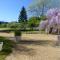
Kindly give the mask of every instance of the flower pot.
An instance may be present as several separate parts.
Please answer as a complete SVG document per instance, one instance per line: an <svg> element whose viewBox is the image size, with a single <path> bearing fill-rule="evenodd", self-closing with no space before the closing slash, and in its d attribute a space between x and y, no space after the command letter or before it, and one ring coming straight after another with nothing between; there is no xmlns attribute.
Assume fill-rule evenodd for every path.
<svg viewBox="0 0 60 60"><path fill-rule="evenodd" d="M19 41L21 40L21 36L15 36L16 41L20 42Z"/></svg>
<svg viewBox="0 0 60 60"><path fill-rule="evenodd" d="M3 42L0 42L0 51L2 51L3 46Z"/></svg>
<svg viewBox="0 0 60 60"><path fill-rule="evenodd" d="M21 39L21 31L19 30L15 30L14 34L15 32L15 36L16 42L19 42Z"/></svg>

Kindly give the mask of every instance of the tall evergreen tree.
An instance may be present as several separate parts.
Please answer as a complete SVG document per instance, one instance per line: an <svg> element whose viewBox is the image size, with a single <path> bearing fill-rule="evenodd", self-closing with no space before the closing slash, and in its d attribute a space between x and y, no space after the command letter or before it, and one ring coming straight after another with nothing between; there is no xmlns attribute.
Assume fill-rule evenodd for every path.
<svg viewBox="0 0 60 60"><path fill-rule="evenodd" d="M25 7L23 6L21 11L19 15L18 21L20 24L20 28L24 30L26 29L27 23L27 13Z"/></svg>
<svg viewBox="0 0 60 60"><path fill-rule="evenodd" d="M21 11L19 15L18 21L19 23L23 22L27 22L27 13L25 7L23 6Z"/></svg>

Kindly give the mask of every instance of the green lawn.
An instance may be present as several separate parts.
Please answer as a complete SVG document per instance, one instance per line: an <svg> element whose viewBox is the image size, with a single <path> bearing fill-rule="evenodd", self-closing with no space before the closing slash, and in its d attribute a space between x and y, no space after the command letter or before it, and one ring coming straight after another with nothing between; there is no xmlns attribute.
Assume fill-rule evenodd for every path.
<svg viewBox="0 0 60 60"><path fill-rule="evenodd" d="M0 30L9 30L11 28L0 28Z"/></svg>

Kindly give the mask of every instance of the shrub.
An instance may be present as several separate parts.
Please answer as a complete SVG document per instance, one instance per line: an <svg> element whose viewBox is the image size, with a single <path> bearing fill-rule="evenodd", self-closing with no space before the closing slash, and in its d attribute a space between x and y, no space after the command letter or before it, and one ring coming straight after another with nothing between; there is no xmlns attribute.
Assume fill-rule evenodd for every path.
<svg viewBox="0 0 60 60"><path fill-rule="evenodd" d="M19 30L15 30L14 32L15 36L21 36L21 31Z"/></svg>
<svg viewBox="0 0 60 60"><path fill-rule="evenodd" d="M10 54L12 52L12 48L13 48L15 44L16 43L3 37L0 37L0 42L3 42L3 48L1 52L0 53L6 54Z"/></svg>

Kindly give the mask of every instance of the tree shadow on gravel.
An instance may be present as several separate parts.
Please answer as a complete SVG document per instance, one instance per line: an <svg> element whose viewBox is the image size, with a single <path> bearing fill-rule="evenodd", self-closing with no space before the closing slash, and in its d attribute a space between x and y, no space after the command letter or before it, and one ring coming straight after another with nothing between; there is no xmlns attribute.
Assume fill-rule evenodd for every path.
<svg viewBox="0 0 60 60"><path fill-rule="evenodd" d="M56 41L44 40L35 40L37 41L31 40L22 40L18 43L20 44L31 45L41 45L43 46L52 45L50 46L55 45Z"/></svg>
<svg viewBox="0 0 60 60"><path fill-rule="evenodd" d="M34 46L39 46L37 45L42 46L53 46L54 47L56 42L55 41L43 40L35 40L37 41L29 40L30 41L25 40L21 40L15 47L16 48L14 48L16 52L19 51L17 52L21 54L25 55L23 54L28 55L32 55L30 56L36 55L36 52L34 48L27 47L27 46L31 46L29 45Z"/></svg>
<svg viewBox="0 0 60 60"><path fill-rule="evenodd" d="M29 48L26 46L19 44L17 44L14 49L15 51L22 55L28 55L32 56L35 55L36 52L35 51L33 48Z"/></svg>

